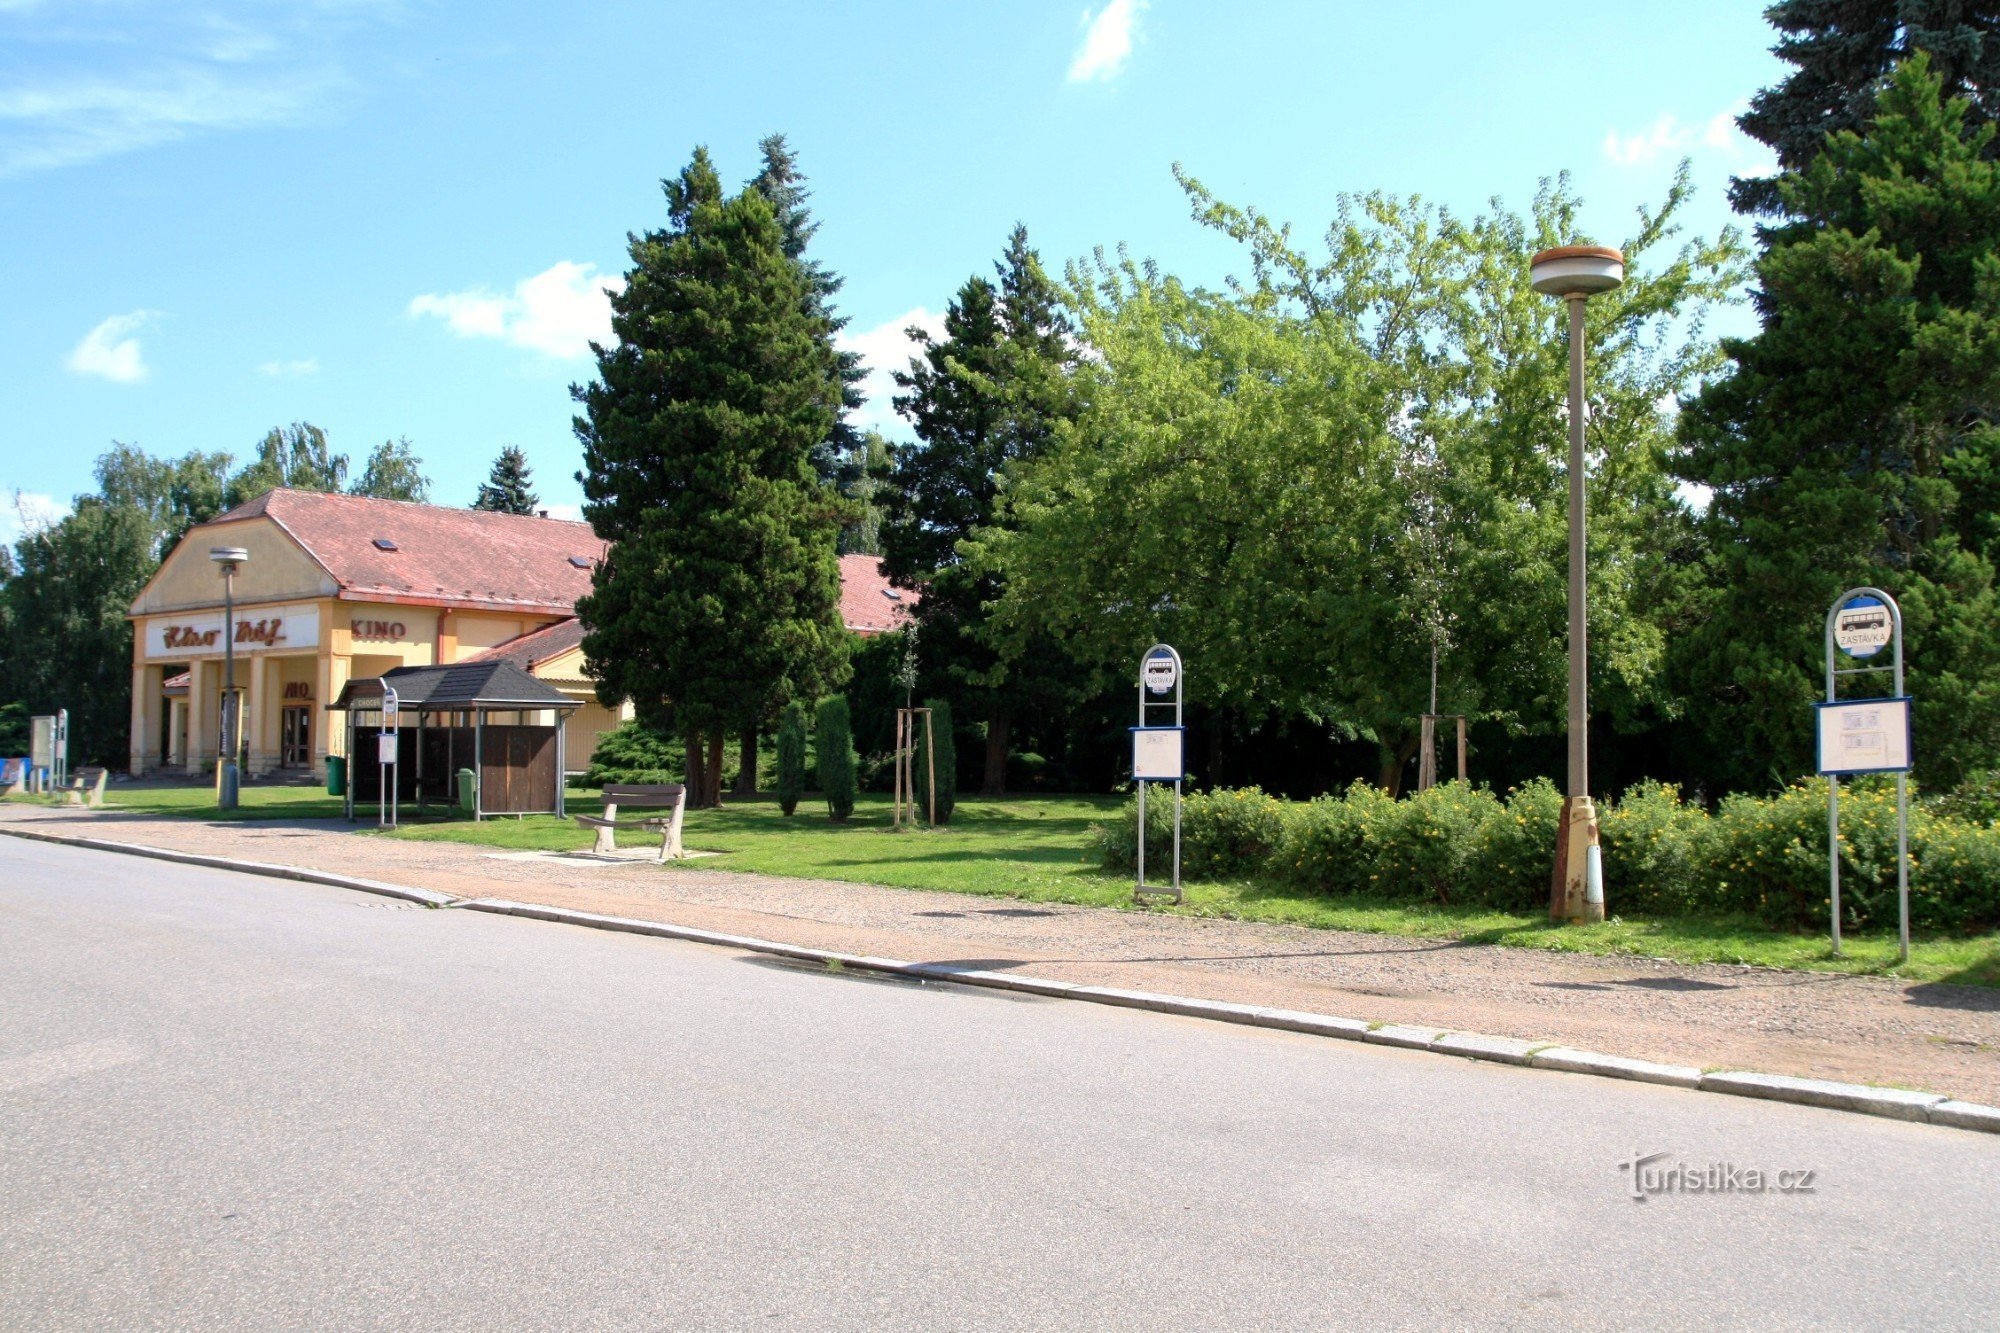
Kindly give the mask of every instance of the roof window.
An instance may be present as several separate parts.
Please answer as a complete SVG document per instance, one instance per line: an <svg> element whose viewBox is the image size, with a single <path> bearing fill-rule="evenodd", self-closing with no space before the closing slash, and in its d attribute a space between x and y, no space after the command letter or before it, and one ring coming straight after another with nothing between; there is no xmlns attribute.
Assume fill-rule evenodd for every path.
<svg viewBox="0 0 2000 1333"><path fill-rule="evenodd" d="M568 563L574 567L581 570L588 570L592 568L592 563L588 558L579 556L572 556L568 558Z"/></svg>
<svg viewBox="0 0 2000 1333"><path fill-rule="evenodd" d="M379 550L387 552L394 552L399 550L397 543L391 539L378 537L373 540L373 545Z"/></svg>
<svg viewBox="0 0 2000 1333"><path fill-rule="evenodd" d="M891 600L898 601L902 601L902 593L895 588L885 587L882 590L884 596Z"/></svg>

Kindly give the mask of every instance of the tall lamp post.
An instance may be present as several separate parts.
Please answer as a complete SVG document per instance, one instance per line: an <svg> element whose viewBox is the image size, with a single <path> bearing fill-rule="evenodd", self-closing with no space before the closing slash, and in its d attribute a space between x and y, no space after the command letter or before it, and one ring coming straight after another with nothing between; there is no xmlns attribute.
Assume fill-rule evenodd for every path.
<svg viewBox="0 0 2000 1333"><path fill-rule="evenodd" d="M1620 250L1593 246L1569 246L1543 250L1531 259L1531 284L1537 292L1562 298L1567 303L1569 355L1568 423L1569 427L1568 736L1567 793L1560 826L1550 908L1552 919L1573 922L1602 921L1605 913L1597 817L1589 791L1588 756L1585 439L1586 404L1584 390L1585 304L1590 295L1615 289L1623 283L1624 265Z"/></svg>
<svg viewBox="0 0 2000 1333"><path fill-rule="evenodd" d="M218 809L235 810L239 803L240 777L239 769L241 710L234 675L233 579L239 568L250 557L247 549L239 547L211 548L210 558L219 565L225 585L224 672L218 756Z"/></svg>

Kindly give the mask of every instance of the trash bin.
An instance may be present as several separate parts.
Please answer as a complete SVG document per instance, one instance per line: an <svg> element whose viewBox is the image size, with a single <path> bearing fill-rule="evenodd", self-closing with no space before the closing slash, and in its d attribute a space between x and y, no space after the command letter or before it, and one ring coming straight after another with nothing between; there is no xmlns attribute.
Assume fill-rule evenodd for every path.
<svg viewBox="0 0 2000 1333"><path fill-rule="evenodd" d="M463 813L472 814L476 812L478 777L474 770L467 768L460 768L457 773L457 795L459 807Z"/></svg>
<svg viewBox="0 0 2000 1333"><path fill-rule="evenodd" d="M326 793L331 796L345 796L347 775L346 770L346 760L344 756L328 755L326 761Z"/></svg>

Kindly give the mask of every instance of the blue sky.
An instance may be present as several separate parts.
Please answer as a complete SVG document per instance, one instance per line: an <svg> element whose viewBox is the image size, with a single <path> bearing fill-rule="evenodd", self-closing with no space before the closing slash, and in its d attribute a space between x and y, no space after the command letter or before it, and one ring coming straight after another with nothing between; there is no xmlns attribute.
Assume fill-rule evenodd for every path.
<svg viewBox="0 0 2000 1333"><path fill-rule="evenodd" d="M111 0L0 0L0 539L91 485L90 461L115 438L170 456L197 448L245 454L271 425L311 420L358 463L382 439L409 436L445 503L466 503L503 444L526 449L544 500L563 513L579 501L568 385L591 375L586 339L608 336L600 280L623 270L626 233L661 223L660 181L706 143L729 181L748 178L763 134L785 132L812 180L817 257L844 276L849 339L879 368L906 356L899 329L934 317L968 274L987 269L1017 219L1052 264L1121 244L1193 280L1214 283L1237 265L1231 246L1192 224L1169 169L1178 160L1226 200L1254 204L1316 236L1340 191L1415 192L1468 211L1495 195L1524 208L1541 176L1571 170L1598 239L1617 240L1640 203L1659 200L1681 155L1695 162L1693 229L1709 235L1728 222L1726 178L1769 164L1728 118L1781 71L1756 2L1601 3L1568 29L1549 7L1522 3L1101 1L1086 10L1073 3L425 3L421 0L182 4ZM885 390L863 415L895 433Z"/></svg>

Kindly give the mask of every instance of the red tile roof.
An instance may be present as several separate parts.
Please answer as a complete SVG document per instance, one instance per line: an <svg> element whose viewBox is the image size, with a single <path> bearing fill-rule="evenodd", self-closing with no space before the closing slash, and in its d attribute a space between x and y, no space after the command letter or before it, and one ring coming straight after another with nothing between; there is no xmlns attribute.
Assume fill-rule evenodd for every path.
<svg viewBox="0 0 2000 1333"><path fill-rule="evenodd" d="M343 599L412 598L431 602L569 611L590 586L590 565L601 558L605 545L585 523L346 495L276 489L218 517L216 524L264 516L278 523L338 581ZM393 543L394 549L382 549L377 541Z"/></svg>
<svg viewBox="0 0 2000 1333"><path fill-rule="evenodd" d="M841 616L846 627L864 636L880 634L899 628L921 597L917 592L892 587L883 572L881 557L861 554L848 554L840 557L841 575Z"/></svg>

